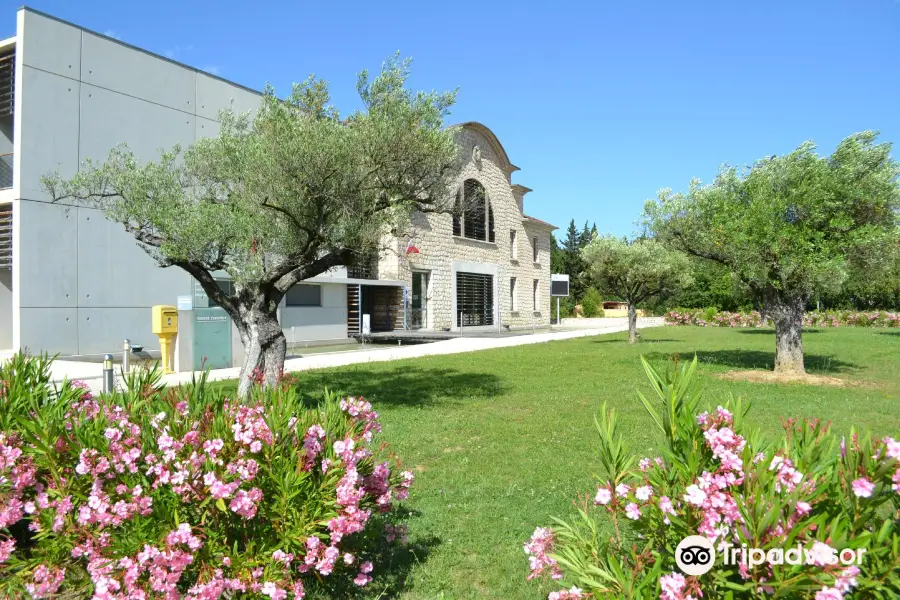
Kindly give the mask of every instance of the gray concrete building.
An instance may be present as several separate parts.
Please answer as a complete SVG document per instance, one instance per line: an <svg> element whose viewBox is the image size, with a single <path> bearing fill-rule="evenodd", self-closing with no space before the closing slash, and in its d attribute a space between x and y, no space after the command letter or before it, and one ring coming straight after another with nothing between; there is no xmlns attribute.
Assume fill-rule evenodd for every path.
<svg viewBox="0 0 900 600"><path fill-rule="evenodd" d="M191 364L216 353L213 367L240 361L240 343L216 355L225 340L235 338L233 328L213 312L202 290L185 271L175 268L160 269L122 228L95 209L51 201L39 180L52 171L71 177L86 158L104 160L113 147L125 141L139 159L148 160L178 143L186 148L198 139L219 133L218 112L230 106L239 112L257 109L261 93L33 10L18 10L15 35L0 41L0 353L21 349L73 355L93 355L118 350L126 337L154 351L160 346L150 331L151 305L188 302L186 330L218 330L193 350ZM416 239L395 240L393 255L376 259L370 269L337 269L296 286L283 301L279 317L290 344L342 342L362 331L362 314L370 314L373 329L421 328L448 329L470 326L549 324L549 251L552 226L524 215L522 198L529 189L510 181L514 168L495 135L482 125L469 122L459 127L461 145L473 158L459 175L461 201L477 183L481 236L475 235L470 212L462 228L447 215L420 220ZM468 276L483 289L463 303L462 281ZM475 303L472 315L460 314L461 306ZM415 243L422 247L413 254L406 253Z"/></svg>

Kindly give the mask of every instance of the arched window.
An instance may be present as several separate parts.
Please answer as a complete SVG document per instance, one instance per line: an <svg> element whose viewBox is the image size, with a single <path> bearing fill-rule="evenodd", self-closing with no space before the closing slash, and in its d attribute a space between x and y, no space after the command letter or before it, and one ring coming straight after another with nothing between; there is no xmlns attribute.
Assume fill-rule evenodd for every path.
<svg viewBox="0 0 900 600"><path fill-rule="evenodd" d="M475 179L468 179L464 183L457 197L456 208L453 218L453 235L484 241L495 242L495 225L493 211L482 184Z"/></svg>

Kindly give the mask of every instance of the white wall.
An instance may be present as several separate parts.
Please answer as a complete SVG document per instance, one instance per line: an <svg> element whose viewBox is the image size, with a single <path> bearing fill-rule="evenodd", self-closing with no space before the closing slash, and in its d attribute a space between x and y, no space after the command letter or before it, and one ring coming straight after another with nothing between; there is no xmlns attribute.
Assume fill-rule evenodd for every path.
<svg viewBox="0 0 900 600"><path fill-rule="evenodd" d="M150 333L150 307L155 304L175 304L178 295L191 293L191 277L179 268L161 268L143 252L119 224L108 222L98 210L53 202L41 185L40 178L54 171L70 178L85 159L104 160L112 148L124 141L139 160L157 159L161 149L193 144L198 138L218 133L217 111L232 105L240 111L256 109L261 101L258 93L26 8L18 12L16 64L14 270L13 294L14 346L67 354L96 354L119 348L125 336L151 350L158 349L158 339Z"/></svg>
<svg viewBox="0 0 900 600"><path fill-rule="evenodd" d="M293 307L283 304L280 310L281 324L289 345L294 342L341 340L347 339L347 293L345 284L321 284L321 307Z"/></svg>

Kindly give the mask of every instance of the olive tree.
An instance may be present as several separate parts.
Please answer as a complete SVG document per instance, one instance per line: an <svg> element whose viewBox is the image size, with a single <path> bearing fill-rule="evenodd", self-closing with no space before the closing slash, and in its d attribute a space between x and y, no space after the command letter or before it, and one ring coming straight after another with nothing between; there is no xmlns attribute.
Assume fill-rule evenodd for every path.
<svg viewBox="0 0 900 600"><path fill-rule="evenodd" d="M868 268L882 259L882 250L896 238L900 195L898 163L891 158L889 143L876 143L877 133L864 131L844 139L831 156L818 156L815 145L808 141L786 155L766 157L744 170L724 165L713 183L705 186L693 179L686 194L664 190L645 206L644 224L655 236L674 249L727 266L745 284L768 316L774 320L776 343L775 372L804 373L802 329L805 308L815 293L839 290L851 270Z"/></svg>
<svg viewBox="0 0 900 600"><path fill-rule="evenodd" d="M689 260L682 254L668 249L653 239L639 238L632 241L610 235L593 237L581 253L588 279L604 292L616 295L628 304L629 341L633 344L637 342L637 306L651 298L671 294L691 283L690 266Z"/></svg>
<svg viewBox="0 0 900 600"><path fill-rule="evenodd" d="M66 199L82 202L102 210L108 219L120 223L160 266L182 268L197 280L209 297L232 317L246 351L238 394L247 394L250 374L261 368L268 386L275 382L283 367L287 344L275 311L290 287L336 266L353 264L377 252L386 234L403 232L413 212L452 211L447 186L459 160L454 131L443 128L443 120L455 100L456 92L412 92L405 88L410 63L393 58L371 81L365 70L358 75L357 86L363 108L343 118L331 104L326 82L312 77L294 86L288 98L280 98L268 87L255 114L220 113L221 132L218 137L200 140L187 149L164 150L158 160L141 162L123 145L112 150L104 163L87 161L70 181L48 174L43 183L57 201ZM223 292L213 278L214 271L226 271L233 281L232 292Z"/></svg>

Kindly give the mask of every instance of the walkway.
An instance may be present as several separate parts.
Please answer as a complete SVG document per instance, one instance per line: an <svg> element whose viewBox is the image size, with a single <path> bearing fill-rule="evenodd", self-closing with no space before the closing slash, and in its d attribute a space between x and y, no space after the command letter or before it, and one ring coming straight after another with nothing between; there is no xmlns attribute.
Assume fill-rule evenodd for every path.
<svg viewBox="0 0 900 600"><path fill-rule="evenodd" d="M611 318L602 327L588 328L572 328L565 326L546 333L538 333L531 335L519 335L497 338L461 337L425 344L410 345L387 349L383 347L370 350L358 350L312 355L285 360L285 372L294 372L364 363L379 362L446 354L452 354L497 348L525 345L627 331L627 319ZM66 360L56 360L53 365L53 381L60 381L65 377L69 379L81 379L88 383L93 391L98 392L102 389L102 363L95 363ZM238 379L240 368L210 370L209 380ZM185 372L163 376L163 382L170 386L190 382L193 373ZM638 321L639 329L664 325L663 318L645 318Z"/></svg>

